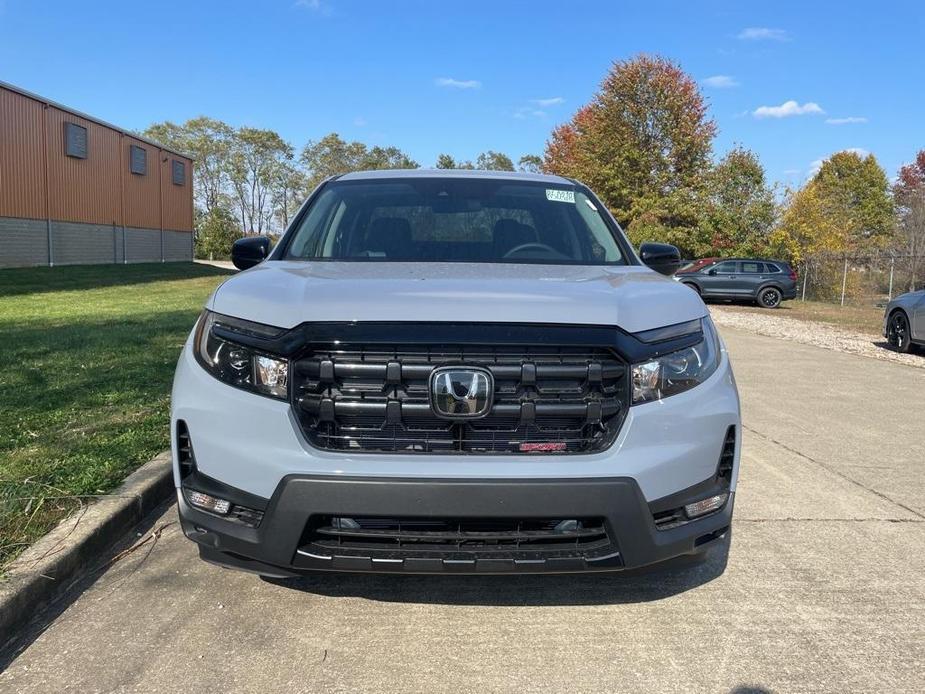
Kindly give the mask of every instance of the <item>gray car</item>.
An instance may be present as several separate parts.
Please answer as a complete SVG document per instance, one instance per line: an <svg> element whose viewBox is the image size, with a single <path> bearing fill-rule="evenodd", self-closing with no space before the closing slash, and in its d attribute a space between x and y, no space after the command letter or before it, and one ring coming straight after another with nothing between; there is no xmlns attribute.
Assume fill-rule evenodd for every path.
<svg viewBox="0 0 925 694"><path fill-rule="evenodd" d="M797 274L788 263L776 260L752 259L723 259L713 264L688 271L681 270L676 274L676 279L695 291L705 299L750 300L765 308L776 308L782 300L796 298Z"/></svg>
<svg viewBox="0 0 925 694"><path fill-rule="evenodd" d="M892 347L898 351L905 353L909 352L914 344L925 346L925 287L917 291L909 292L896 297L888 305L885 311L883 333Z"/></svg>

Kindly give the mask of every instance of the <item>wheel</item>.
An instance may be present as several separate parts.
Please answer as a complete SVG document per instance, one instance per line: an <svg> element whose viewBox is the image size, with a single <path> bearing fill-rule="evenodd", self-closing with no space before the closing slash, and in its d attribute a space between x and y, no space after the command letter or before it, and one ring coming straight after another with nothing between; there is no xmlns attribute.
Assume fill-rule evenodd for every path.
<svg viewBox="0 0 925 694"><path fill-rule="evenodd" d="M908 353L911 349L911 337L908 320L904 312L897 309L890 317L888 325L887 336L888 343L897 351L901 353Z"/></svg>
<svg viewBox="0 0 925 694"><path fill-rule="evenodd" d="M699 287L695 284L690 282L682 282L682 284L692 290L699 295L701 295L701 291Z"/></svg>
<svg viewBox="0 0 925 694"><path fill-rule="evenodd" d="M771 287L761 290L758 299L759 305L765 308L776 308L780 305L782 298L782 294L778 289Z"/></svg>

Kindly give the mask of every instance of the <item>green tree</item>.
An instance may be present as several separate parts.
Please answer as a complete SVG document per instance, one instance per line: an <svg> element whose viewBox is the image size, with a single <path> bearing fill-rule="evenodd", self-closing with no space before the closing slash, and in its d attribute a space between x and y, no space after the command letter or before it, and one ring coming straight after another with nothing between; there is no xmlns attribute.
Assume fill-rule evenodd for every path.
<svg viewBox="0 0 925 694"><path fill-rule="evenodd" d="M227 207L218 206L207 212L199 211L197 215L195 239L195 253L197 258L218 259L229 259L233 242L242 236L239 225L231 211Z"/></svg>
<svg viewBox="0 0 925 694"><path fill-rule="evenodd" d="M543 172L543 159L536 155L529 154L521 156L518 162L518 170L523 172L538 173Z"/></svg>
<svg viewBox="0 0 925 694"><path fill-rule="evenodd" d="M489 150L480 154L477 158L475 166L480 170L509 171L514 171L514 165L510 157L502 153Z"/></svg>
<svg viewBox="0 0 925 694"><path fill-rule="evenodd" d="M311 190L328 177L353 171L394 168L418 168L418 163L396 147L369 147L359 141L347 142L336 133L331 133L316 141L309 141L302 150L300 160L305 170L307 190Z"/></svg>
<svg viewBox="0 0 925 694"><path fill-rule="evenodd" d="M451 155L444 153L438 155L435 167L438 169L453 169L457 168L455 159Z"/></svg>
<svg viewBox="0 0 925 694"><path fill-rule="evenodd" d="M890 239L894 226L893 203L890 197L886 174L872 155L861 156L854 152L845 151L834 154L824 162L814 177L801 189L791 194L784 211L780 231L792 240L797 260L820 254L866 253L881 247Z"/></svg>
<svg viewBox="0 0 925 694"><path fill-rule="evenodd" d="M197 205L207 213L220 206L227 204L229 180L228 161L235 137L234 128L219 120L203 116L188 120L183 124L176 124L169 121L152 124L142 134L147 137L193 157L194 195Z"/></svg>
<svg viewBox="0 0 925 694"><path fill-rule="evenodd" d="M276 131L244 127L236 131L227 164L231 186L242 229L247 233L261 234L270 230L273 213L272 201L274 182L279 178L281 168L293 158L293 149Z"/></svg>
<svg viewBox="0 0 925 694"><path fill-rule="evenodd" d="M694 246L702 227L702 201L706 193L706 173L710 170L712 145L716 130L715 123L707 117L707 107L695 81L674 62L658 56L640 55L629 60L614 63L591 102L579 110L570 122L556 128L547 143L544 164L546 171L580 179L595 189L636 242L648 237L680 243L682 249Z"/></svg>
<svg viewBox="0 0 925 694"><path fill-rule="evenodd" d="M741 147L735 147L710 171L707 184L708 200L705 225L696 250L697 255L760 256L768 253L777 214L777 207L773 188L768 185L763 167L755 153Z"/></svg>
<svg viewBox="0 0 925 694"><path fill-rule="evenodd" d="M824 162L812 181L825 205L839 214L843 221L846 245L853 250L867 250L883 246L894 230L894 207L886 174L873 155L862 156L852 151L842 151L834 154Z"/></svg>
<svg viewBox="0 0 925 694"><path fill-rule="evenodd" d="M270 186L271 190L273 215L283 231L288 225L291 218L303 201L305 196L305 175L293 161L281 161L273 173Z"/></svg>

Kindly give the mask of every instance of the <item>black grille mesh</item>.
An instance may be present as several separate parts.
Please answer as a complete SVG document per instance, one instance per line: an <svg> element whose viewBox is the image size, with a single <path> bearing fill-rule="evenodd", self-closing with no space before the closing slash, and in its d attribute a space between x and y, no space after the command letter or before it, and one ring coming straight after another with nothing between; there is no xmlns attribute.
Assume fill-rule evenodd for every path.
<svg viewBox="0 0 925 694"><path fill-rule="evenodd" d="M612 443L625 413L628 382L625 364L609 349L535 346L500 347L373 345L345 349L315 348L293 365L293 394L295 408L307 439L315 446L332 450L413 453L535 453L536 444L548 444L551 452L574 453L597 451ZM495 383L494 403L490 414L478 420L450 421L437 417L430 408L429 381L432 370L440 366L477 366L491 370Z"/></svg>
<svg viewBox="0 0 925 694"><path fill-rule="evenodd" d="M446 560L463 559L503 559L534 560L571 557L591 559L612 554L617 551L602 518L563 519L447 518L369 517L343 518L327 516L312 516L299 547L301 551L320 556L360 556L381 559L435 558Z"/></svg>

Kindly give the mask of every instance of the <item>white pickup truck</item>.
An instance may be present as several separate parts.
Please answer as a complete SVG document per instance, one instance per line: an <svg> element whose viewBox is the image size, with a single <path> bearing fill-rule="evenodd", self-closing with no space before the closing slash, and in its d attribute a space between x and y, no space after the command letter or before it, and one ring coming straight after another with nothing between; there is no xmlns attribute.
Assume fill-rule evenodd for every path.
<svg viewBox="0 0 925 694"><path fill-rule="evenodd" d="M729 358L702 301L695 293L668 278L679 264L677 248L645 243L638 256L602 203L581 183L555 176L490 172L413 170L353 173L327 180L311 195L274 249L264 237L238 241L232 258L241 271L212 294L179 359L172 396L173 455L181 525L208 562L280 578L318 571L441 573L526 573L624 570L723 546L730 530L741 439L739 400Z"/></svg>

